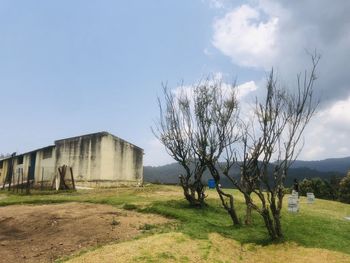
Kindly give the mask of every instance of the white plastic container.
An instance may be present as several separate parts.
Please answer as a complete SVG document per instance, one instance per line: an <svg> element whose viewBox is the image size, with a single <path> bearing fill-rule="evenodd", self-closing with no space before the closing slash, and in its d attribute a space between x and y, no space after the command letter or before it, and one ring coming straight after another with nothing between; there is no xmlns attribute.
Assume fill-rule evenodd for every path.
<svg viewBox="0 0 350 263"><path fill-rule="evenodd" d="M313 193L307 193L307 203L309 204L313 204L315 200L315 197Z"/></svg>
<svg viewBox="0 0 350 263"><path fill-rule="evenodd" d="M288 210L289 212L293 212L294 213L299 211L299 201L297 196L296 195L292 196L294 195L288 197Z"/></svg>

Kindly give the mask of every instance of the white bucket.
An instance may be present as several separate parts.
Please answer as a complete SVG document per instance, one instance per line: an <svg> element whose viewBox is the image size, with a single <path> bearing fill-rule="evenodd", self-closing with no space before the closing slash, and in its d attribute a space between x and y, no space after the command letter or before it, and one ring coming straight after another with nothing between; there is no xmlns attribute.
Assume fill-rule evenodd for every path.
<svg viewBox="0 0 350 263"><path fill-rule="evenodd" d="M307 193L307 203L309 204L313 204L315 200L315 197L313 193Z"/></svg>
<svg viewBox="0 0 350 263"><path fill-rule="evenodd" d="M292 196L294 195L288 197L288 211L291 212L298 212L299 210L299 201L296 195Z"/></svg>

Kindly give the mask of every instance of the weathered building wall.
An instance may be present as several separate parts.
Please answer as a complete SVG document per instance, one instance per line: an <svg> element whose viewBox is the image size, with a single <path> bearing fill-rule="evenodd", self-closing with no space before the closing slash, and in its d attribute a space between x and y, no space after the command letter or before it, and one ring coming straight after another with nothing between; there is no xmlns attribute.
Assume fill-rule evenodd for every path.
<svg viewBox="0 0 350 263"><path fill-rule="evenodd" d="M143 157L143 150L140 148L114 136L109 134L102 137L102 154L101 171L101 175L103 180L112 180L119 184L142 184L143 180L143 163L142 165Z"/></svg>
<svg viewBox="0 0 350 263"><path fill-rule="evenodd" d="M52 180L55 172L55 158L54 154L55 150L54 146L50 146L45 148L34 151L20 155L15 156L13 159L13 171L12 175L14 178L12 182L18 182L18 176L22 181L22 172L23 174L23 180L26 181L30 170L31 165L34 165L32 176L35 182L38 182L42 180ZM2 168L0 168L0 183L4 181L8 171L11 162L11 158L2 161ZM43 153L48 151L46 150L49 150L53 153L49 159L47 155L45 157ZM32 160L33 157L36 160Z"/></svg>
<svg viewBox="0 0 350 263"><path fill-rule="evenodd" d="M89 135L56 141L55 143L56 147L56 167L67 165L72 167L75 180L80 181L100 180L101 164L101 137L97 134Z"/></svg>
<svg viewBox="0 0 350 263"><path fill-rule="evenodd" d="M57 172L56 165L56 148L53 146L51 146L46 148L38 150L36 153L35 172L35 181L38 182L43 180L45 181L52 180Z"/></svg>
<svg viewBox="0 0 350 263"><path fill-rule="evenodd" d="M12 159L13 158L10 158L0 161L1 162L0 169L0 181L2 185L9 171L11 162L12 162L12 168L13 174L11 174L15 177L15 181L17 181L17 178L19 174L19 169L23 169L23 163L21 164L18 162L19 158L18 156L17 156Z"/></svg>
<svg viewBox="0 0 350 263"><path fill-rule="evenodd" d="M0 180L1 184L3 183L6 177L7 172L8 168L8 162L9 164L8 160L3 160L2 162L1 160L0 169Z"/></svg>
<svg viewBox="0 0 350 263"><path fill-rule="evenodd" d="M106 132L100 132L56 141L54 145L23 154L23 161L18 161L22 156L16 156L14 162L14 174L18 172L18 168L23 169L23 175L26 181L29 171L36 183L52 180L58 172L58 167L65 165L72 167L74 178L78 184L94 186L140 185L143 181L143 149L125 141ZM0 183L5 179L9 164L10 159L2 160L2 167L0 167ZM35 166L35 170L30 168L31 166Z"/></svg>

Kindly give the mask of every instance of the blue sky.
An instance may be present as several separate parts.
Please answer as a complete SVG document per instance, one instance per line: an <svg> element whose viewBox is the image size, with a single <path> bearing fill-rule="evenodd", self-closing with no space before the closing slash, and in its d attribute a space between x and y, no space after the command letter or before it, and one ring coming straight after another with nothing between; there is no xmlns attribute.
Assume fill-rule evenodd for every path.
<svg viewBox="0 0 350 263"><path fill-rule="evenodd" d="M71 1L8 1L0 0L0 108L2 115L2 123L0 129L0 153L23 152L50 144L57 139L98 131L108 131L145 149L145 164L150 165L164 164L170 161L165 152L155 140L150 128L158 115L156 96L161 94L161 82L167 82L170 87L176 88L181 81L190 84L211 73L220 73L228 83L237 78L239 84L251 81L259 85L269 67L276 64L276 58L282 54L270 54L275 47L270 45L279 45L283 51L290 49L281 39L282 28L300 21L300 16L293 18L299 7L270 0L253 1L187 0L165 1L156 0L140 1ZM335 96L328 105L329 109L348 96L348 86L339 88L339 97ZM313 48L320 40L323 34L317 34L305 46ZM296 41L309 32L301 29L293 31ZM350 146L340 152L334 151L335 156L350 155ZM327 157L326 153L304 155L310 159ZM293 17L287 21L277 16L287 11ZM292 60L288 69L294 69L300 60ZM327 40L321 48L327 58ZM333 36L334 41L341 44L343 39L339 36ZM247 36L238 41L236 36L245 32ZM306 24L315 25L318 21L306 20ZM334 56L346 53L329 54ZM345 101L345 108L350 104ZM285 69L282 62L281 71Z"/></svg>

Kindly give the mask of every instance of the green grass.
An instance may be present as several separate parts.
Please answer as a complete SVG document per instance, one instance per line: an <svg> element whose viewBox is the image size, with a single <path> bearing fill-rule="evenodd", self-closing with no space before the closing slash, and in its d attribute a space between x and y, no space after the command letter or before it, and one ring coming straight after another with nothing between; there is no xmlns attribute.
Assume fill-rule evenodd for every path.
<svg viewBox="0 0 350 263"><path fill-rule="evenodd" d="M141 188L104 189L89 191L47 193L33 192L30 196L0 192L0 206L20 204L44 204L68 202L87 202L111 205L126 209L139 211L145 213L154 213L177 219L178 223L160 228L162 232L172 231L181 232L197 239L207 239L209 233L215 232L243 243L268 244L270 241L261 218L257 213L253 213L253 226L234 227L228 215L222 207L214 191L209 191L208 207L202 208L191 208L182 197L180 188L173 186L152 186ZM344 252L350 254L350 221L345 221L344 216L350 216L350 205L317 199L314 205L307 205L305 198L301 198L301 213L294 214L288 213L285 208L282 214L282 225L286 241L292 241L307 247L322 248ZM236 201L237 211L243 221L245 208L242 197L237 191L233 191ZM145 230L153 229L153 226L145 226ZM163 257L170 255L159 255Z"/></svg>
<svg viewBox="0 0 350 263"><path fill-rule="evenodd" d="M234 227L227 214L216 200L209 200L209 206L204 209L195 209L191 208L183 201L178 201L154 202L151 206L141 210L144 212L151 212L178 219L181 223L176 230L189 235L194 238L207 238L209 233L216 232L236 240L242 243L254 243L264 245L270 243L265 227L261 218L257 213L253 214L254 225L248 226ZM344 252L350 254L350 240L349 236L350 230L350 222L340 219L334 219L331 215L328 217L318 215L311 212L296 214L291 214L285 211L282 213L282 224L286 241L292 241L304 246L322 248ZM240 201L237 205L238 214L244 215L244 206Z"/></svg>
<svg viewBox="0 0 350 263"><path fill-rule="evenodd" d="M157 197L151 195L147 197L143 197L140 201L140 195L144 195L156 191L158 187L152 186L141 188L115 188L107 189L85 190L81 190L76 192L58 191L59 192L54 191L48 192L32 191L30 195L11 193L13 192L0 191L0 206L14 205L19 204L45 204L69 202L85 202L114 205L114 206L131 205L136 202L140 205L141 201L147 203L157 200Z"/></svg>

